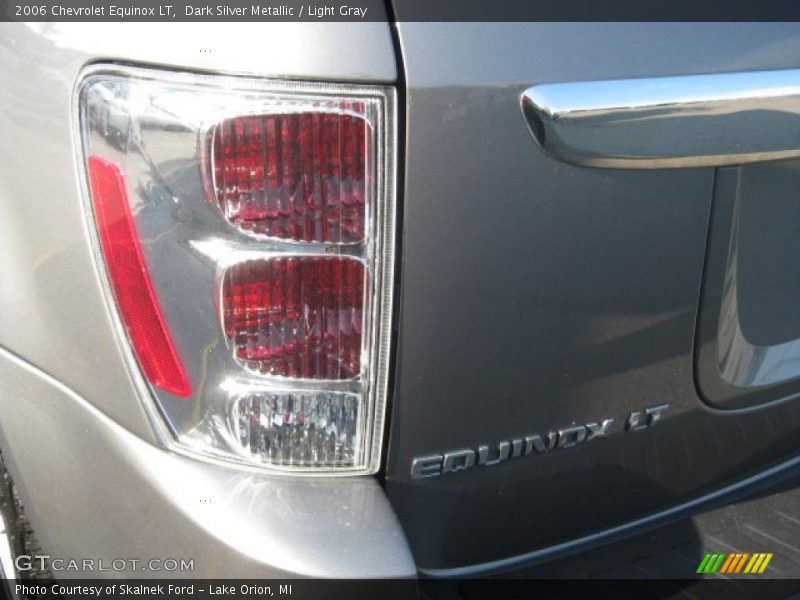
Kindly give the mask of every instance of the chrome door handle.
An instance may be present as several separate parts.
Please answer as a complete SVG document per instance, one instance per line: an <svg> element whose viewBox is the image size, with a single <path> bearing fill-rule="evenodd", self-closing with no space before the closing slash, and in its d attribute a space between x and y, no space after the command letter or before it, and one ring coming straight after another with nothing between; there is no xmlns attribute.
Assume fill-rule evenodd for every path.
<svg viewBox="0 0 800 600"><path fill-rule="evenodd" d="M521 97L522 110L535 139L545 150L564 162L591 167L640 169L702 167L732 165L800 157L800 69L618 80L560 83L535 85L524 91Z"/></svg>

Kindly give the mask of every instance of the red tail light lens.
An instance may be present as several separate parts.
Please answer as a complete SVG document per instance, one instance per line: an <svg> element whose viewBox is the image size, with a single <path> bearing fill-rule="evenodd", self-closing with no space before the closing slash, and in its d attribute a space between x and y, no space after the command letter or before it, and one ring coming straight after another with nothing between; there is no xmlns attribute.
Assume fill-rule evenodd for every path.
<svg viewBox="0 0 800 600"><path fill-rule="evenodd" d="M313 256L280 258L240 263L225 271L223 287L223 305L224 327L237 359L250 368L265 374L308 379L343 379L357 377L361 371L361 360L365 272L362 262L351 258Z"/></svg>
<svg viewBox="0 0 800 600"><path fill-rule="evenodd" d="M236 227L254 234L301 242L350 243L363 241L365 234L365 217L370 174L369 126L363 115L364 103L344 102L336 110L237 117L223 120L213 134L213 170L216 201L226 218Z"/></svg>
<svg viewBox="0 0 800 600"><path fill-rule="evenodd" d="M97 156L89 156L88 161L89 178L99 237L105 258L111 283L121 314L135 353L145 375L152 384L177 396L188 397L192 389L163 319L149 275L128 201L123 175L118 166Z"/></svg>

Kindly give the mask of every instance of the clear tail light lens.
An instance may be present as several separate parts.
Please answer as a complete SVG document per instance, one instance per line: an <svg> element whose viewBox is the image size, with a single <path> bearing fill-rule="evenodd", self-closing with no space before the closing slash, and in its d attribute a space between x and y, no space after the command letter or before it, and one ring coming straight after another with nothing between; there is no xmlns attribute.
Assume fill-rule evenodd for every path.
<svg viewBox="0 0 800 600"><path fill-rule="evenodd" d="M359 417L361 407L357 397L353 394L322 392L301 392L290 394L250 394L238 399L238 434L243 447L263 461L285 466L349 466L359 461L362 445L359 440L364 434Z"/></svg>
<svg viewBox="0 0 800 600"><path fill-rule="evenodd" d="M191 75L122 67L91 67L79 85L80 129L86 166L87 205L98 260L119 335L147 405L175 439L174 448L230 461L300 474L374 474L379 465L388 370L394 241L394 93L388 87L277 82L245 78Z"/></svg>

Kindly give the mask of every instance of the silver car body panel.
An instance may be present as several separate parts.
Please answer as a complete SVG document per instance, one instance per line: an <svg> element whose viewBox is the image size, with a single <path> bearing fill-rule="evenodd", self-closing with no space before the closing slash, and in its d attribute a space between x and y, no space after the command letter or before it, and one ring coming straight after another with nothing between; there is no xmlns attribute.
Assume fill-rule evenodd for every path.
<svg viewBox="0 0 800 600"><path fill-rule="evenodd" d="M574 548L592 532L610 531L641 518L639 523L750 476L797 453L800 405L789 399L745 413L714 413L696 392L693 370L696 310L700 301L715 177L714 169L613 169L576 167L552 158L533 140L520 107L520 95L533 86L797 69L800 29L790 23L400 23L398 30L404 61L407 105L401 279L395 385L385 487L404 526L419 568L428 574L477 573L550 558L554 549ZM604 441L437 477L412 479L413 459L610 417L616 418ZM632 412L665 402L671 407L653 430L624 434L624 421Z"/></svg>
<svg viewBox="0 0 800 600"><path fill-rule="evenodd" d="M289 479L217 466L171 453L160 447L124 361L92 259L78 177L79 145L73 134L74 90L80 70L97 61L146 64L192 70L298 79L392 83L397 75L390 31L386 23L104 24L37 23L0 25L0 191L0 273L0 443L29 518L46 552L59 558L170 557L194 559L193 577L257 577L310 576L365 577L411 576L416 572L402 530L377 480L369 476L327 481Z"/></svg>
<svg viewBox="0 0 800 600"><path fill-rule="evenodd" d="M386 23L20 24L0 25L0 208L0 445L43 549L60 558L170 557L195 559L194 577L276 577L300 575L351 577L412 576L416 570L406 539L412 540L417 566L436 576L507 567L583 542L587 531L619 531L660 514L668 503L688 501L796 448L797 408L789 402L754 413L719 416L699 401L692 377L694 314L700 293L714 177L712 168L668 171L576 169L543 154L531 138L519 107L520 95L531 85L799 68L800 35L793 24L701 24L403 23L396 26L405 67L405 142L402 271L392 420L385 477L390 505L376 478L295 480L211 464L167 451L159 445L126 366L95 269L81 201L72 98L78 74L89 64L104 62L304 80L393 84L398 78L390 29ZM408 475L413 456L516 435L513 426L542 428L638 410L668 400L672 413L650 434L617 436L582 453L580 449L447 478L411 482ZM691 437L699 450L709 434L732 450L698 460L659 461L651 450ZM613 494L597 494L598 464L618 486ZM740 443L736 426L747 418L756 443ZM487 220L486 199L497 209Z"/></svg>
<svg viewBox="0 0 800 600"><path fill-rule="evenodd" d="M130 430L148 439L154 439L114 334L112 323L94 267L77 176L79 144L72 129L74 85L83 66L99 61L140 62L198 70L213 70L284 78L350 81L391 82L397 76L389 29L385 23L225 24L107 24L102 27L61 23L0 25L0 86L4 111L2 123L5 134L0 141L0 202L4 212L0 224L0 272L5 273L0 290L0 343L66 384ZM220 52L199 52L217 39Z"/></svg>
<svg viewBox="0 0 800 600"><path fill-rule="evenodd" d="M301 576L332 577L409 577L416 571L403 534L388 500L375 478L324 479L272 477L202 462L158 448L125 430L63 384L5 350L0 350L0 420L2 424L2 448L11 450L6 457L10 469L25 476L19 478L25 509L47 554L66 560L132 558L194 560L193 572L119 570L108 573L58 572L58 577L87 575L129 577L189 576L198 578L229 577L267 578Z"/></svg>

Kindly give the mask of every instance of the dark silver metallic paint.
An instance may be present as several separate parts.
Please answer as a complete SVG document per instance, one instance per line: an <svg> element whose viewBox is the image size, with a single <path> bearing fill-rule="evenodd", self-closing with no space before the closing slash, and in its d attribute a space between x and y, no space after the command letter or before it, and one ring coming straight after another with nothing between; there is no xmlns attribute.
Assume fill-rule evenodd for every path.
<svg viewBox="0 0 800 600"><path fill-rule="evenodd" d="M611 531L634 519L644 520L748 476L798 450L800 405L790 401L747 412L714 411L701 400L695 388L693 349L713 194L714 169L628 170L579 168L555 160L534 143L519 107L519 97L530 85L799 68L800 28L795 24L507 24L399 23L408 101L399 337L386 488L408 535L418 566L431 574L470 573L548 556L547 548L563 548L592 532ZM464 448L481 439L505 439L522 424L540 432L553 423L579 422L590 414L624 415L664 401L671 408L652 430L611 436L605 441L444 478L410 479L411 460L440 448Z"/></svg>
<svg viewBox="0 0 800 600"><path fill-rule="evenodd" d="M764 471L764 466L797 449L800 415L795 401L744 411L711 410L695 391L692 351L714 177L712 169L632 172L578 169L556 162L536 148L519 113L519 96L530 85L798 68L800 33L796 24L494 24L402 23L398 25L408 84L407 175L396 391L385 486L412 542L418 566L430 575L465 575L502 569L600 541L599 531L612 537L717 499L752 481L798 460ZM63 556L126 552L170 554L187 549L209 566L201 576L227 575L401 575L415 572L402 532L374 479L353 478L346 485L303 481L290 489L158 450L114 339L82 227L70 124L70 91L80 67L97 59L136 60L179 68L316 79L392 82L396 75L388 25L295 25L279 32L257 23L245 33L217 24L169 26L170 36L157 32L158 25L113 24L87 32L80 24L4 25L0 37L0 96L3 100L0 186L3 289L0 304L0 378L0 438L38 533L50 551ZM672 414L646 435L614 436L588 451L582 446L528 464L515 460L493 469L474 469L446 482L409 480L410 461L435 443L462 449L485 433L499 440L516 424L569 423L587 414L628 413L669 398ZM203 513L184 490L174 493L175 477L208 484L222 498L221 520ZM230 50L205 56L195 51L211 35L224 35ZM280 541L279 561L264 559L263 548ZM243 510L257 525L234 518Z"/></svg>
<svg viewBox="0 0 800 600"><path fill-rule="evenodd" d="M743 410L800 397L800 313L797 299L800 292L800 204L797 200L800 187L800 160L791 160L717 171L714 216L710 231L704 286L699 312L696 357L697 384L700 394L709 405L717 409Z"/></svg>

